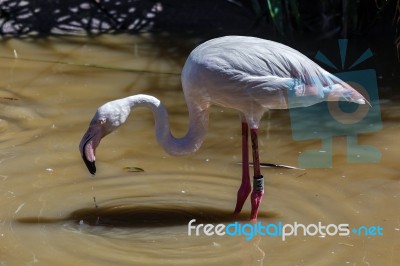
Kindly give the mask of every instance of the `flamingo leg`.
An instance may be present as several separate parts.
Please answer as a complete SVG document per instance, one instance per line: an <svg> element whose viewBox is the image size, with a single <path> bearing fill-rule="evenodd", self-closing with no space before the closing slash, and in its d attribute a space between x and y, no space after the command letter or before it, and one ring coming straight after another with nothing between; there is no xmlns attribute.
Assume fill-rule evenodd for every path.
<svg viewBox="0 0 400 266"><path fill-rule="evenodd" d="M248 150L249 152L248 145L248 134L249 128L247 122L242 121L242 182L240 187L237 193L237 201L234 213L235 215L239 213L240 213L245 202L251 191L251 187L249 171L249 157Z"/></svg>
<svg viewBox="0 0 400 266"><path fill-rule="evenodd" d="M261 175L259 158L258 143L258 132L257 128L250 128L252 146L253 158L254 173L253 182L253 190L251 196L251 218L250 216L251 221L253 221L257 220L258 210L264 194L264 180L262 175Z"/></svg>

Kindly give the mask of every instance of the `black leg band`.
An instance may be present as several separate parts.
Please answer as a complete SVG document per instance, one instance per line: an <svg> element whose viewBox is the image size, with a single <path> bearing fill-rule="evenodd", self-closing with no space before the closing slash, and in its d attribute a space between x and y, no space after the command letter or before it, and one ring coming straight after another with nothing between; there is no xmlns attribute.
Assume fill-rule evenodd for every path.
<svg viewBox="0 0 400 266"><path fill-rule="evenodd" d="M260 192L264 191L264 179L262 175L261 176L253 177L253 189L258 192Z"/></svg>

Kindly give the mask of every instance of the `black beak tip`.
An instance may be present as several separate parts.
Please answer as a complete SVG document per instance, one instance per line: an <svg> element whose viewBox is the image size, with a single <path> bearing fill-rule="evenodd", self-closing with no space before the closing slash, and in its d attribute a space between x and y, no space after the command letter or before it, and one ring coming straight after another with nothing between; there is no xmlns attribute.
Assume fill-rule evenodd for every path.
<svg viewBox="0 0 400 266"><path fill-rule="evenodd" d="M89 171L92 175L95 175L96 171L95 161L91 161L87 160L88 159L84 156L82 156L82 158L86 165Z"/></svg>

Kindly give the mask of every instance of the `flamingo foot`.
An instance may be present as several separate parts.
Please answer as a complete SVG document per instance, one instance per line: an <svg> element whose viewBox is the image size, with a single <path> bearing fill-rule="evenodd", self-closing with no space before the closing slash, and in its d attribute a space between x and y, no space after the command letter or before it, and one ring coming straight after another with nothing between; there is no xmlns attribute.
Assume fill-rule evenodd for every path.
<svg viewBox="0 0 400 266"><path fill-rule="evenodd" d="M253 191L251 195L251 207L252 205L250 220L253 222L257 221L258 212L260 204L262 200L264 193L264 180L262 175L258 177L254 177L254 182Z"/></svg>

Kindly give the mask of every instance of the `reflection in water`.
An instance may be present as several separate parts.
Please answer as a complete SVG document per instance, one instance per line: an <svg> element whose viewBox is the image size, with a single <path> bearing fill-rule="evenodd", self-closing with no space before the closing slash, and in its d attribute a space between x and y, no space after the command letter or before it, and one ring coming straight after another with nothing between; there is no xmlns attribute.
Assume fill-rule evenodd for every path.
<svg viewBox="0 0 400 266"><path fill-rule="evenodd" d="M169 205L164 208L149 206L134 206L130 207L124 206L119 206L103 208L90 208L80 209L73 212L67 217L62 218L30 217L24 217L17 219L18 222L31 224L52 223L63 222L67 221L76 223L81 225L84 224L92 226L117 227L147 228L156 227L182 226L187 225L190 220L195 219L200 223L222 223L233 222L234 218L231 211L208 208L190 208L190 206L173 206ZM244 216L240 216L239 220L247 220Z"/></svg>
<svg viewBox="0 0 400 266"><path fill-rule="evenodd" d="M382 158L380 164L351 164L346 161L346 141L344 137L333 137L333 167L326 169L265 169L266 191L260 214L262 223L314 223L333 224L348 223L350 227L381 225L384 237L363 236L329 237L295 236L283 241L279 237L258 236L247 242L244 236L187 236L187 223L193 218L199 223L226 224L236 221L232 214L240 178L240 129L236 112L216 107L212 109L208 134L202 148L195 154L185 157L172 157L165 154L155 141L151 111L138 109L129 117L131 121L105 139L98 150L99 172L95 177L89 176L81 160L77 146L90 118L101 103L136 93L147 93L160 98L168 108L173 132L177 136L185 134L188 122L186 106L181 92L179 75L166 73L179 73L187 54L194 43L187 40L168 41L146 37L107 36L97 39L58 39L37 42L9 40L1 44L0 55L0 261L2 265L200 265L311 265L395 265L399 260L400 217L398 213L400 184L398 162L399 153L398 142L400 111L396 102L386 101L381 103L383 126L381 131L359 135L359 143L371 145L381 150ZM322 147L319 140L294 141L291 134L289 112L276 109L267 114L261 124L260 148L262 161L297 166L301 151ZM136 173L126 172L123 167L142 167L144 172ZM246 223L249 214L244 212L237 219Z"/></svg>

